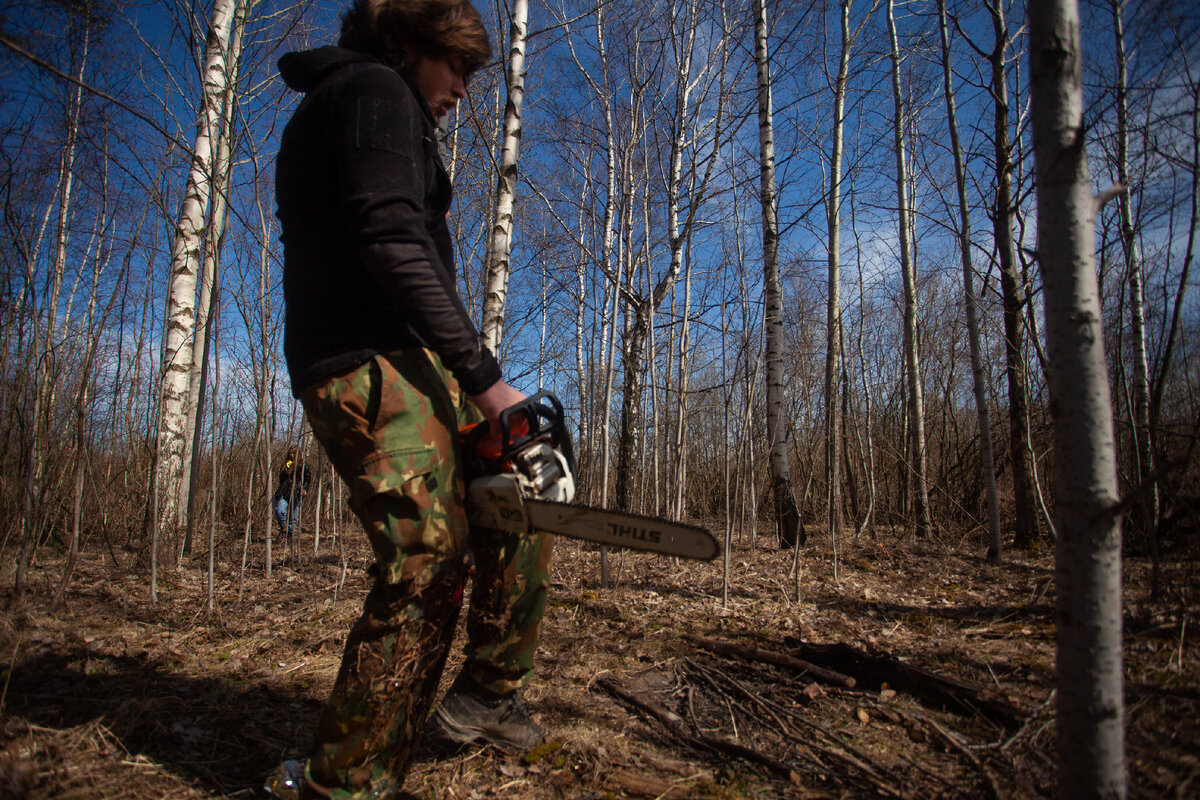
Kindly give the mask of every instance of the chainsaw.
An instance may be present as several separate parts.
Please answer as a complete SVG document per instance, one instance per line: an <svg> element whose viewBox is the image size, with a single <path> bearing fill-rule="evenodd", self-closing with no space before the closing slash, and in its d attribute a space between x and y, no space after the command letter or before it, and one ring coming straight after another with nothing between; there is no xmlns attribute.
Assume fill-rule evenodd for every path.
<svg viewBox="0 0 1200 800"><path fill-rule="evenodd" d="M512 533L542 531L609 546L654 552L690 559L711 560L719 554L719 544L706 527L573 504L575 492L575 468L571 438L564 424L563 406L552 393L541 392L507 409L500 414L500 434L493 433L487 421L460 429L459 435L467 473L467 515L471 525Z"/></svg>

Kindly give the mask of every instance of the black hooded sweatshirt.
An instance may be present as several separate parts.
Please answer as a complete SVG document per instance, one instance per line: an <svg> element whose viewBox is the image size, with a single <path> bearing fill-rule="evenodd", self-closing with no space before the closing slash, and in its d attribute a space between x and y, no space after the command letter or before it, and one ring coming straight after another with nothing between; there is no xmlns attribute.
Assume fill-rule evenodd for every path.
<svg viewBox="0 0 1200 800"><path fill-rule="evenodd" d="M452 247L446 220L451 201L451 184L439 157L432 114L407 79L371 56L338 47L285 54L278 63L288 87L307 93L282 134L276 172L276 191L284 255L285 328L284 349L294 394L299 395L305 387L357 366L377 354L405 347L427 347L437 353L468 395L480 394L502 377L494 356L483 346L457 292Z"/></svg>

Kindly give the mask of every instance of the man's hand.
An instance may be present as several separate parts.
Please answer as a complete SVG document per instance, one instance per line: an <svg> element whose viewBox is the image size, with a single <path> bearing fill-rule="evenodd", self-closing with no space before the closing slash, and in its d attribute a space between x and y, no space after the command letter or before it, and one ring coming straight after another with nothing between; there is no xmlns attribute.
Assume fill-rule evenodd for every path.
<svg viewBox="0 0 1200 800"><path fill-rule="evenodd" d="M526 395L515 389L503 381L499 381L480 394L472 396L472 400L479 410L483 413L490 423L492 433L500 434L499 418L502 411L526 399Z"/></svg>

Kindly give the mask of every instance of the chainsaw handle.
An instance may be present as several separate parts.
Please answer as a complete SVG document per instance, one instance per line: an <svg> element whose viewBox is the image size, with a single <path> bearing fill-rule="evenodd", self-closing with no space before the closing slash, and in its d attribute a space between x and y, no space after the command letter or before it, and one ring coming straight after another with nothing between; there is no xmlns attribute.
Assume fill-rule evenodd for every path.
<svg viewBox="0 0 1200 800"><path fill-rule="evenodd" d="M570 437L565 427L563 405L551 392L542 391L502 411L499 420L501 432L497 437L486 422L462 428L459 433L468 476L502 473L511 469L507 465L515 454L532 442L546 438L563 453L572 471L575 467Z"/></svg>

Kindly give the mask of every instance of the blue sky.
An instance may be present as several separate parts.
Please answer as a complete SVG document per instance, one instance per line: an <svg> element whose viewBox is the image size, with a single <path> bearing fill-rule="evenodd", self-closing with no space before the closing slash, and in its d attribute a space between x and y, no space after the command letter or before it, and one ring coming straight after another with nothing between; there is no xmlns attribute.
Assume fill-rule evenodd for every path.
<svg viewBox="0 0 1200 800"><path fill-rule="evenodd" d="M155 127L89 95L69 220L68 273L85 281L97 230L105 232L111 262L101 281L114 281L122 258L129 263L109 325L122 328L121 347L129 350L143 333L144 375L152 374L161 327L165 261L186 167L183 148L192 139L203 21L183 13L200 7L146 1L120 4L92 41L84 80L157 121ZM552 11L535 2L529 28L540 32L529 44L525 126L506 359L521 388L535 389L538 374L562 395L574 394L574 265L582 257L544 210L543 194L578 236L580 199L587 198L582 233L594 250L596 218L604 197L598 109L567 50L558 19L578 17L571 28L581 60L595 69L593 18L582 3ZM236 159L233 212L223 257L222 360L231 419L248 416L247 376L260 356L257 290L259 264L268 265L269 348L278 349L279 269L270 175L277 136L297 96L281 89L273 64L284 50L335 39L340 2L290 3L262 0L247 30L239 124L244 132ZM830 96L823 69L836 70L837 14L782 4L772 9L782 257L793 301L788 306L799 357L822 358L825 223L822 205L829 147ZM761 307L756 122L748 24L730 42L730 98L724 120L733 137L724 139L691 251L693 336L698 370L720 368L720 302L739 328L745 302L753 328ZM846 123L846 202L843 220L844 302L851 320L887 338L895 332L898 282L890 126L892 111L882 14L867 17L860 1L853 22L865 24L854 56ZM897 12L905 54L905 81L919 134L910 144L920 274L930 286L961 281L945 204L950 181L931 2L916 2ZM23 200L5 216L12 241L34 244L46 210L54 223L53 178L63 146L66 83L6 52L1 56L0 122L11 185ZM646 247L655 277L665 270L662 156L675 77L669 49L652 38L662 2L639 7L643 64L659 64L646 116L636 190L650 186L651 236L635 223L629 241L638 254ZM970 165L977 267L986 279L991 230L982 207L990 196L990 101L982 85L986 67L959 39L955 45L959 116ZM456 215L464 233L459 268L475 275L481 262L485 205L495 179L489 171L490 122L459 114L461 157ZM0 27L65 72L78 68L81 24L50 5L9 2L0 5ZM630 25L627 6L608 6L614 89L623 110L630 96L630 49L619 40ZM1129 28L1138 35L1132 80L1142 80L1162 64L1167 27L1140 23ZM1158 217L1146 238L1177 253L1159 282L1168 287L1182 240L1178 215ZM1107 74L1104 10L1091 7L1087 37L1092 75ZM985 48L991 45L990 21L976 6L961 3L963 28ZM603 285L588 271L587 333L599 332ZM495 67L476 79L471 89L481 110L491 109ZM679 317L664 306L656 335L660 345L679 330ZM702 27L697 57L708 58L720 33L714 20ZM1014 52L1014 100L1023 114L1024 57ZM859 264L873 318L856 322ZM43 230L34 293L41 287L53 225ZM274 394L284 417L289 412L287 379L280 372ZM1178 102L1183 89L1175 83L1158 91L1157 102ZM1160 172L1147 196L1179 179ZM9 298L23 286L19 272L7 273ZM1097 149L1093 170L1098 185L1108 180ZM1108 122L1102 99L1092 107L1099 123ZM1010 10L1010 31L1021 24L1019 5ZM711 143L696 142L687 153L703 155ZM1026 245L1034 239L1031 213L1027 214ZM709 96L700 116L710 115L715 101ZM1144 5L1132 4L1130 17L1143 13ZM542 345L555 356L539 361ZM481 9L492 20L497 8Z"/></svg>

